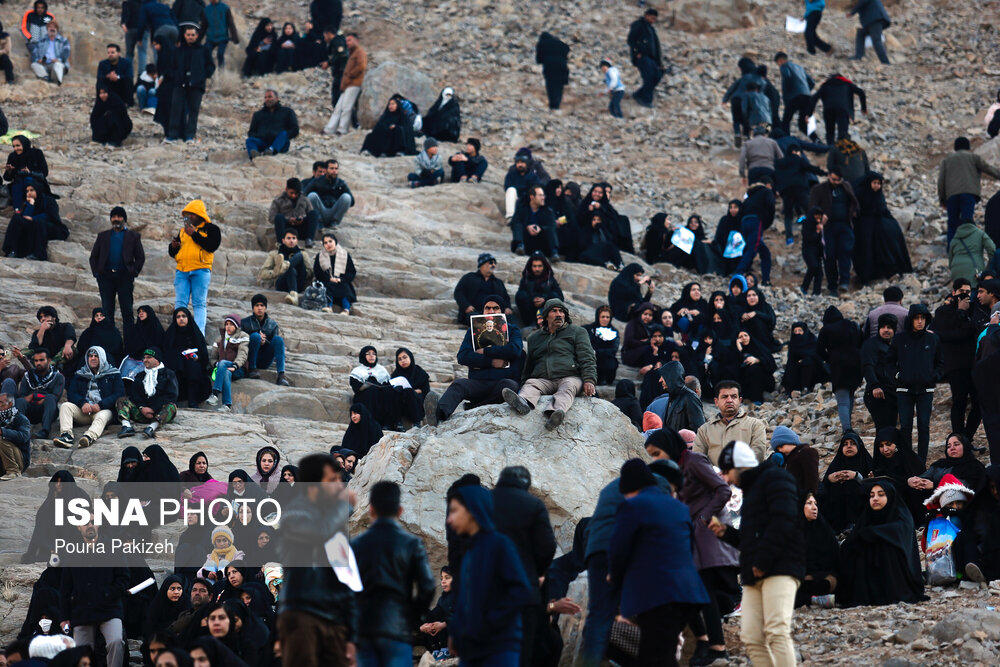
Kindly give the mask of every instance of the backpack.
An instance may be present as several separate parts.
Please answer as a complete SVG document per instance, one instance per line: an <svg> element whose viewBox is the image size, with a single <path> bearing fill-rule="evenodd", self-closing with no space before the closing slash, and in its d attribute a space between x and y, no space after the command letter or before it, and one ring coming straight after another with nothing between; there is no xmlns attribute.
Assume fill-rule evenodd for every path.
<svg viewBox="0 0 1000 667"><path fill-rule="evenodd" d="M322 283L315 281L303 291L299 298L299 304L303 309L310 310L320 310L328 305L328 300L326 290Z"/></svg>

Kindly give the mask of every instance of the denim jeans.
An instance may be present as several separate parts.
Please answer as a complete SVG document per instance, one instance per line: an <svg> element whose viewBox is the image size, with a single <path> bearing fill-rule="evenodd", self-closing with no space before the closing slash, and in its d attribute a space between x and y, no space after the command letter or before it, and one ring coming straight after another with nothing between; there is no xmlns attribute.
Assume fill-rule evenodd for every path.
<svg viewBox="0 0 1000 667"><path fill-rule="evenodd" d="M623 116L620 105L622 99L624 95L625 90L617 90L610 93L609 111L612 116L618 118L622 118Z"/></svg>
<svg viewBox="0 0 1000 667"><path fill-rule="evenodd" d="M252 159L250 152L254 150L262 152L267 148L271 148L276 153L280 153L287 152L291 143L287 131L281 131L269 145L264 139L253 137L248 137L245 141L245 145L248 155Z"/></svg>
<svg viewBox="0 0 1000 667"><path fill-rule="evenodd" d="M158 97L154 92L153 94L154 88L148 88L144 85L140 85L136 87L136 94L139 106L140 109L151 108L156 108L158 103Z"/></svg>
<svg viewBox="0 0 1000 667"><path fill-rule="evenodd" d="M852 430L851 421L852 423L852 415L854 404L854 391L845 388L835 389L834 393L837 401L838 413L842 431Z"/></svg>
<svg viewBox="0 0 1000 667"><path fill-rule="evenodd" d="M610 633L619 605L620 591L607 581L608 561L606 552L598 552L590 556L587 561L587 571L589 598L580 652L580 667L599 667L607 648Z"/></svg>
<svg viewBox="0 0 1000 667"><path fill-rule="evenodd" d="M260 332L255 332L250 334L247 368L251 370L268 368L273 360L276 365L276 371L282 374L285 370L285 346L283 338L279 336L269 339L267 343L262 346Z"/></svg>
<svg viewBox="0 0 1000 667"><path fill-rule="evenodd" d="M232 406L231 385L233 381L240 379L244 376L244 372L242 368L238 368L231 373L227 369L234 365L233 362L222 360L217 363L216 370L216 377L213 386L213 390L222 392L222 403L228 406Z"/></svg>
<svg viewBox="0 0 1000 667"><path fill-rule="evenodd" d="M291 257L290 262L290 269L276 279L275 284L275 289L279 291L290 292L292 291L299 292L303 291L307 285L307 274L304 259L304 253L299 252Z"/></svg>
<svg viewBox="0 0 1000 667"><path fill-rule="evenodd" d="M326 207L317 193L310 192L307 196L318 214L321 223L324 227L339 225L347 211L351 206L352 200L351 195L344 192L332 206Z"/></svg>
<svg viewBox="0 0 1000 667"><path fill-rule="evenodd" d="M412 646L405 642L378 637L369 639L363 637L358 644L357 657L358 667L413 667Z"/></svg>
<svg viewBox="0 0 1000 667"><path fill-rule="evenodd" d="M976 198L973 194L965 193L949 196L946 201L947 217L947 242L949 247L958 227L963 219L973 220L976 202Z"/></svg>
<svg viewBox="0 0 1000 667"><path fill-rule="evenodd" d="M896 391L901 438L905 446L912 448L912 429L914 417L914 410L916 411L918 442L917 452L922 462L926 463L929 445L929 424L932 410L933 392L910 393L906 391Z"/></svg>
<svg viewBox="0 0 1000 667"><path fill-rule="evenodd" d="M204 334L207 314L207 296L212 274L211 269L198 269L189 272L176 271L174 283L175 291L175 303L174 308L188 307L190 300L195 323Z"/></svg>
<svg viewBox="0 0 1000 667"><path fill-rule="evenodd" d="M147 54L150 34L148 30L144 30L140 36L138 30L131 29L126 32L126 42L125 53L127 58L135 64L134 73L138 76L144 72L147 64ZM134 52L138 46L138 59L137 61Z"/></svg>
<svg viewBox="0 0 1000 667"><path fill-rule="evenodd" d="M207 43L207 47L210 52L215 52L218 69L224 69L224 57L228 42L228 40L224 40L220 42L211 42Z"/></svg>

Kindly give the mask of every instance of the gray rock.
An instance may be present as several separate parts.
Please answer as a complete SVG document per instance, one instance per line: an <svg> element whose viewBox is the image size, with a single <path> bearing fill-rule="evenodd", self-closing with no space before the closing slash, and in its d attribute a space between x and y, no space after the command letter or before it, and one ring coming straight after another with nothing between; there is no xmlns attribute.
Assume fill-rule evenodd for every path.
<svg viewBox="0 0 1000 667"><path fill-rule="evenodd" d="M912 642L920 636L923 630L923 625L918 622L916 623L911 623L898 630L892 635L891 639L894 643L901 644L907 644Z"/></svg>
<svg viewBox="0 0 1000 667"><path fill-rule="evenodd" d="M382 64L366 73L357 108L358 120L363 128L372 128L383 111L390 97L397 93L417 104L422 114L426 112L433 103L439 91L435 89L434 81L427 75L409 66L391 61Z"/></svg>

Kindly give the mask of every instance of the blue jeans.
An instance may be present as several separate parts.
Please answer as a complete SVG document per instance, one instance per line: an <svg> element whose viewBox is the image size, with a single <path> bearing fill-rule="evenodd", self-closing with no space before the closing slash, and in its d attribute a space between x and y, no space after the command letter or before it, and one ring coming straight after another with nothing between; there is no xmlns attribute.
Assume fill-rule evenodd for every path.
<svg viewBox="0 0 1000 667"><path fill-rule="evenodd" d="M268 368L273 360L276 364L276 371L282 374L285 370L285 346L283 338L279 336L269 339L266 345L261 345L261 337L259 331L250 334L247 368L251 370Z"/></svg>
<svg viewBox="0 0 1000 667"><path fill-rule="evenodd" d="M841 425L842 431L852 430L852 415L854 404L854 392L848 388L834 389L838 410L838 414Z"/></svg>
<svg viewBox="0 0 1000 667"><path fill-rule="evenodd" d="M825 243L825 267L827 275L828 287L832 291L836 290L839 285L848 285L850 281L850 275L855 238L854 233L850 226L844 223L831 223L825 227L823 234Z"/></svg>
<svg viewBox="0 0 1000 667"><path fill-rule="evenodd" d="M207 314L207 296L212 274L211 269L198 269L189 272L176 271L174 283L175 291L175 308L187 307L190 300L195 323L204 334Z"/></svg>
<svg viewBox="0 0 1000 667"><path fill-rule="evenodd" d="M332 206L327 207L317 193L311 192L306 195L318 214L321 223L324 227L329 226L337 226L341 223L344 216L352 204L352 198L350 194L344 193L334 202Z"/></svg>
<svg viewBox="0 0 1000 667"><path fill-rule="evenodd" d="M232 406L231 385L233 381L240 379L244 376L244 372L242 368L238 368L231 373L227 369L231 366L233 366L233 362L224 360L217 363L216 370L216 376L213 387L213 390L222 392L222 403L228 406Z"/></svg>
<svg viewBox="0 0 1000 667"><path fill-rule="evenodd" d="M153 88L148 88L144 85L140 85L136 87L136 94L139 106L140 109L151 108L156 108L158 101L158 96L153 93Z"/></svg>
<svg viewBox="0 0 1000 667"><path fill-rule="evenodd" d="M224 56L228 42L228 40L224 40L220 42L208 42L207 47L210 53L215 50L216 54L217 67L221 70L224 66Z"/></svg>
<svg viewBox="0 0 1000 667"><path fill-rule="evenodd" d="M359 667L413 667L412 646L405 642L383 638L374 638L370 639L362 638L358 644L357 658Z"/></svg>
<svg viewBox="0 0 1000 667"><path fill-rule="evenodd" d="M622 118L623 116L620 105L620 103L624 95L624 90L617 90L610 93L609 111L612 116L618 118Z"/></svg>
<svg viewBox="0 0 1000 667"><path fill-rule="evenodd" d="M587 561L587 570L589 599L580 652L580 667L599 667L607 648L611 629L619 607L620 591L614 586L607 582L608 566L607 552L598 552L590 556Z"/></svg>
<svg viewBox="0 0 1000 667"><path fill-rule="evenodd" d="M950 196L946 201L947 217L947 242L949 247L958 227L963 219L973 220L976 202L976 198L973 194L964 193Z"/></svg>
<svg viewBox="0 0 1000 667"><path fill-rule="evenodd" d="M257 137L248 137L245 141L245 146L248 153L248 157L252 158L250 151L255 150L262 153L267 147L273 149L275 153L282 153L288 151L290 144L290 140L286 131L281 131L269 145L265 140Z"/></svg>
<svg viewBox="0 0 1000 667"><path fill-rule="evenodd" d="M750 270L756 255L760 253L761 275L763 283L770 283L771 259L771 254L762 237L763 232L762 223L756 215L746 215L741 222L741 231L745 244L745 248L735 272L739 274L744 274Z"/></svg>
<svg viewBox="0 0 1000 667"><path fill-rule="evenodd" d="M520 659L520 653L517 651L508 651L491 655L481 659L470 660L459 657L459 667L518 667Z"/></svg>
<svg viewBox="0 0 1000 667"><path fill-rule="evenodd" d="M633 98L642 105L647 106L652 106L653 99L656 86L662 78L662 73L658 65L650 58L645 56L641 56L635 65L638 69L643 82L641 87L633 93Z"/></svg>

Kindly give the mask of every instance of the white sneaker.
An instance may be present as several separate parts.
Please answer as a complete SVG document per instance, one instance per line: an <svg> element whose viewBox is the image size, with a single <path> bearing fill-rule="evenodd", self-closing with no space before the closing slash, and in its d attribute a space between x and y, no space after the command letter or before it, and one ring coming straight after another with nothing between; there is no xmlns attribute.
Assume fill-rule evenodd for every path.
<svg viewBox="0 0 1000 667"><path fill-rule="evenodd" d="M213 393L205 402L209 405L213 407L219 405L219 396Z"/></svg>
<svg viewBox="0 0 1000 667"><path fill-rule="evenodd" d="M288 292L285 297L286 302L292 305L299 305L299 294L294 290Z"/></svg>
<svg viewBox="0 0 1000 667"><path fill-rule="evenodd" d="M144 113L150 115L155 115L156 109L156 107L147 107L142 109L142 113Z"/></svg>
<svg viewBox="0 0 1000 667"><path fill-rule="evenodd" d="M17 478L21 476L21 471L10 471L0 477L0 481L9 481Z"/></svg>

